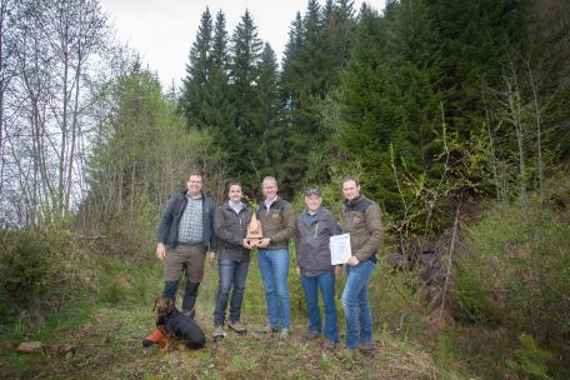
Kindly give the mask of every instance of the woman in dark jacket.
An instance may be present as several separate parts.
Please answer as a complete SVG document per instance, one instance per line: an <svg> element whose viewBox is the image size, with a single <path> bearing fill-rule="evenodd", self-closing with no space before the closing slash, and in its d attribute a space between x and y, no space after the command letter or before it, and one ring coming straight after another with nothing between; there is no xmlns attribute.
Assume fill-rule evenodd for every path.
<svg viewBox="0 0 570 380"><path fill-rule="evenodd" d="M250 261L250 251L252 247L246 238L247 227L252 217L252 209L242 202L242 191L240 183L230 183L228 194L229 199L221 206L216 209L214 220L214 228L217 241L218 268L219 280L214 317L214 339L222 338L225 334L223 329L227 305L230 299L228 327L239 334L246 334L246 328L240 321L241 308Z"/></svg>

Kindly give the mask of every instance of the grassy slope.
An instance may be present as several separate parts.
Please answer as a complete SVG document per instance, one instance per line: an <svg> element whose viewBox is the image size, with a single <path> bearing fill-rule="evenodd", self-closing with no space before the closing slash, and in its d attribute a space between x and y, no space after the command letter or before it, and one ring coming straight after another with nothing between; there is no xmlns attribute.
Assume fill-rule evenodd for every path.
<svg viewBox="0 0 570 380"><path fill-rule="evenodd" d="M321 350L319 341L304 343L301 337L306 321L300 308L301 301L297 274L290 275L294 324L294 335L286 342L266 336L260 332L264 324L264 298L259 273L254 259L250 273L243 316L250 329L248 336L228 335L224 342L214 343L209 339L206 350L190 351L180 347L172 352L158 349L142 350L141 339L153 329L152 298L161 291L162 270L160 265L140 262L126 266L123 261L111 260L100 273L96 302L81 302L71 305L48 320L39 331L27 335L16 327L7 341L40 340L47 346L44 354L17 354L7 342L0 346L0 378L113 379L119 378L170 379L184 378L273 379L345 378L404 379L458 379L465 378L456 371L442 368L435 363L434 358L426 349L408 341L400 336L378 332L375 337L379 352L372 358L358 355L349 359L340 348L334 353ZM201 289L198 318L209 337L212 330L211 320L217 277L215 268L209 267ZM67 354L64 345L71 345L73 351ZM339 312L341 331L343 331L342 313Z"/></svg>

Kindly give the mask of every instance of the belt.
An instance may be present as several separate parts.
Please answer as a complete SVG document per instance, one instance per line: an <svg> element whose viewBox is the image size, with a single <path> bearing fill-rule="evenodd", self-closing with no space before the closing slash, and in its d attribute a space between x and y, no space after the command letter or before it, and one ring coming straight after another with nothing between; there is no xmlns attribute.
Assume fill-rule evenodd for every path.
<svg viewBox="0 0 570 380"><path fill-rule="evenodd" d="M186 242L179 241L178 240L177 245L196 246L201 245L204 243L201 241L192 241Z"/></svg>

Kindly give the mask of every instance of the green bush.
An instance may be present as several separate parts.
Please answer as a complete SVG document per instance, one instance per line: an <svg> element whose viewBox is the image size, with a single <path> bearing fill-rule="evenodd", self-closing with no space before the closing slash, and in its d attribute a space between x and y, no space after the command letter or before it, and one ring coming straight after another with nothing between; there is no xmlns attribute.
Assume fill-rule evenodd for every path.
<svg viewBox="0 0 570 380"><path fill-rule="evenodd" d="M570 227L559 214L539 204L530 204L525 207L517 205L497 209L485 216L480 223L469 230L469 255L461 259L455 269L453 296L456 316L464 320L502 325L512 331L514 338L524 333L536 338L539 345L553 351L568 353L568 347L564 343L564 337L570 330L570 258L567 251L570 244Z"/></svg>
<svg viewBox="0 0 570 380"><path fill-rule="evenodd" d="M54 307L59 303L55 293L59 292L59 287L66 277L65 268L62 267L60 257L63 248L62 242L57 234L52 235L52 231L44 233L26 230L22 231L0 231L1 246L0 253L0 296L2 300L0 310L0 319L6 322L16 317L24 311L33 311L37 314L43 310Z"/></svg>
<svg viewBox="0 0 570 380"><path fill-rule="evenodd" d="M2 295L5 299L3 311L10 314L20 309L30 306L37 298L45 295L51 275L51 271L49 259L51 247L43 237L28 231L20 233L3 234L2 239L5 243L0 254L0 289L4 291Z"/></svg>
<svg viewBox="0 0 570 380"><path fill-rule="evenodd" d="M548 374L548 368L546 364L550 359L551 361L553 354L540 348L533 337L522 333L519 338L520 346L515 352L516 360L507 363L511 370L515 371L519 375L524 378L538 379L543 380L548 380L552 379Z"/></svg>

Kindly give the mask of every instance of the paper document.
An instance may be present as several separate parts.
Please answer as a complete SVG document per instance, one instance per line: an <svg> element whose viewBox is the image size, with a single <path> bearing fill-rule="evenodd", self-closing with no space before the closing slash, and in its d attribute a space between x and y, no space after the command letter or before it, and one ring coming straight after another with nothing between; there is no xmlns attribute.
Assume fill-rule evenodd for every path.
<svg viewBox="0 0 570 380"><path fill-rule="evenodd" d="M337 235L330 238L331 260L331 265L336 265L345 264L351 256L350 234L346 233L346 234Z"/></svg>

